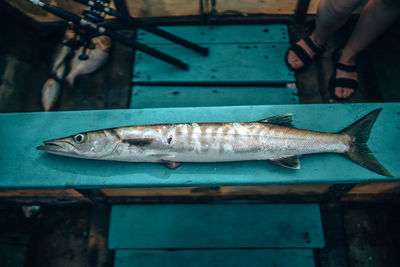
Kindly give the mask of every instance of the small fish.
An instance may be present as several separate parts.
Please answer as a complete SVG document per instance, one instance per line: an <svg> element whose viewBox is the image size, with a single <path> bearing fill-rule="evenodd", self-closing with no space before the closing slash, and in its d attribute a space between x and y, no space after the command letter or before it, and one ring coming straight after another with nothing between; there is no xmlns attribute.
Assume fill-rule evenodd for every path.
<svg viewBox="0 0 400 267"><path fill-rule="evenodd" d="M62 43L61 43L56 46L53 58L52 69L52 73L57 79L62 80L64 77L65 72L66 68L66 61L69 55L72 51L72 48L66 45L65 44L69 41L74 38L74 31L70 29L66 29Z"/></svg>
<svg viewBox="0 0 400 267"><path fill-rule="evenodd" d="M41 100L44 111L49 111L53 109L56 103L57 103L61 93L61 89L60 84L57 80L53 78L49 78L45 83L42 88L42 95Z"/></svg>
<svg viewBox="0 0 400 267"><path fill-rule="evenodd" d="M82 53L82 48L76 51L74 56L71 61L71 67L70 71L66 77L66 81L68 82L70 86L73 86L76 78L83 75L89 74L95 71L99 68L105 63L107 59L109 54L109 50L111 46L111 38L107 36L98 36L100 37L93 38L92 41L95 46L95 49L87 49L87 53L89 57L87 60L82 60L78 58Z"/></svg>
<svg viewBox="0 0 400 267"><path fill-rule="evenodd" d="M366 144L373 125L382 109L376 109L338 133L326 133L297 129L292 126L292 114L285 114L272 117L255 122L235 123L191 123L144 125L113 128L80 133L64 138L46 141L37 149L59 155L80 158L102 160L163 163L172 169L176 168L183 162L225 162L255 160L268 160L279 165L289 168L300 169L299 157L304 154L325 153L336 153L343 154L351 160L368 169L382 175L389 176L394 176L380 164L372 154Z"/></svg>
<svg viewBox="0 0 400 267"><path fill-rule="evenodd" d="M51 73L51 77L46 81L42 87L42 94L41 99L42 105L45 111L49 111L52 110L58 101L61 94L61 84L60 84L64 77L66 68L66 60L73 49L69 47L62 44L58 44L55 49L52 66ZM67 29L64 35L63 43L64 43L73 38L72 34L74 34L72 30Z"/></svg>

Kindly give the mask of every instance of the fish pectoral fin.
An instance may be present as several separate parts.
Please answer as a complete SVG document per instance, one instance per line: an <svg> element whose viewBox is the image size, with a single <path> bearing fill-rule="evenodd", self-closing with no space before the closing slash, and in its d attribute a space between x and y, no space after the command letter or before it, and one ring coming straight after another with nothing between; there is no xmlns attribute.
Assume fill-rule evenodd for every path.
<svg viewBox="0 0 400 267"><path fill-rule="evenodd" d="M281 126L294 128L293 124L292 123L292 114L288 113L287 114L283 114L271 117L257 121L260 123L265 123L277 125Z"/></svg>
<svg viewBox="0 0 400 267"><path fill-rule="evenodd" d="M165 165L168 169L175 169L179 167L182 163L178 162L162 162L161 164Z"/></svg>
<svg viewBox="0 0 400 267"><path fill-rule="evenodd" d="M300 161L298 156L290 156L292 157L288 157L271 160L270 161L276 164L287 168L294 169L300 169Z"/></svg>

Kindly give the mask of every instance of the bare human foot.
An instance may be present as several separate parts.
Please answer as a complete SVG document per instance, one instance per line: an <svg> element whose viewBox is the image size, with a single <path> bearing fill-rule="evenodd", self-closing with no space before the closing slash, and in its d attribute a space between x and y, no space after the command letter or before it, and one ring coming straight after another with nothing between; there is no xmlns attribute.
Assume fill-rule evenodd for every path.
<svg viewBox="0 0 400 267"><path fill-rule="evenodd" d="M305 63L291 48L288 52L287 56L287 60L289 65L293 70L297 70L303 67ZM302 39L295 44L299 46L308 54L308 55L312 60L315 56L317 51L315 51L303 40L305 39ZM312 35L308 36L313 44L318 48L316 49L321 49L322 45L317 41L314 39Z"/></svg>
<svg viewBox="0 0 400 267"><path fill-rule="evenodd" d="M339 87L335 87L334 93L336 97L337 98L341 99L345 99L349 98L353 93L354 95L354 90L353 88ZM337 69L336 72L336 79L343 78L357 81L358 80L358 76L356 71L347 71L339 69ZM339 58L338 62L345 65L350 66L355 66L355 59L353 58L348 58L342 56L342 54Z"/></svg>

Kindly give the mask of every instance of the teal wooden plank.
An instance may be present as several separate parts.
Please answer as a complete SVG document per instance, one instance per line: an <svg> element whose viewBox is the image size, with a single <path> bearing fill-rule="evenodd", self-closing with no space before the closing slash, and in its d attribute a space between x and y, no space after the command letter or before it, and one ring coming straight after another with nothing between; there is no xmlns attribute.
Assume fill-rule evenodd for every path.
<svg viewBox="0 0 400 267"><path fill-rule="evenodd" d="M145 109L51 112L0 114L0 188L85 188L130 187L195 186L286 184L335 183L360 183L377 181L399 181L400 175L400 116L400 103L364 103L359 104L280 105L268 106L249 106ZM301 170L291 170L263 161L224 163L187 163L174 170L170 170L159 164L110 162L69 158L47 154L35 149L42 141L70 135L79 132L97 129L128 125L182 122L214 122L255 121L271 116L284 113L293 113L295 127L328 132L337 132L372 110L381 107L383 108L372 131L368 144L377 158L396 178L385 177L374 173L352 162L343 156L334 154L308 155L301 158Z"/></svg>
<svg viewBox="0 0 400 267"><path fill-rule="evenodd" d="M172 107L188 107L213 106L255 105L294 104L300 103L296 88L293 89L284 87L280 88L268 87L176 87L145 86L137 85L133 87L130 105L131 108L149 108Z"/></svg>
<svg viewBox="0 0 400 267"><path fill-rule="evenodd" d="M189 71L184 71L158 59L152 57L141 52L136 53L133 77L133 82L146 84L153 83L188 83L192 84L201 83L211 83L216 84L220 83L245 84L286 83L295 81L294 73L289 70L284 61L285 55L290 43L285 44L281 43L277 44L218 44L210 45L210 55L206 57L177 45L154 45L153 47L168 54L176 56L191 65Z"/></svg>
<svg viewBox="0 0 400 267"><path fill-rule="evenodd" d="M309 267L315 266L313 252L311 249L238 249L234 250L182 250L174 251L152 250L117 250L115 254L114 267L130 267L134 266L147 267L163 266L164 267L208 267L212 266L227 267L240 267L244 266L249 267L290 267L294 266Z"/></svg>
<svg viewBox="0 0 400 267"><path fill-rule="evenodd" d="M288 43L289 41L287 25L279 24L275 24L271 25L246 25L202 26L165 26L160 28L177 35L188 40L195 43L202 44L229 43ZM137 35L137 40L146 44L171 44L172 42L140 29Z"/></svg>
<svg viewBox="0 0 400 267"><path fill-rule="evenodd" d="M143 249L212 248L323 248L324 242L319 206L315 204L201 204L160 204L158 205L121 205L113 206L110 219L109 244L109 249Z"/></svg>

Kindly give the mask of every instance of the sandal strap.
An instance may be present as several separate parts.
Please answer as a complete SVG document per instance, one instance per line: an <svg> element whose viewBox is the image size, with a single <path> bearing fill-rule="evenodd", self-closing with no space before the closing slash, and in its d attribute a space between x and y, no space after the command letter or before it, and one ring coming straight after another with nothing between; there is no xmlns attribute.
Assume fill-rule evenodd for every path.
<svg viewBox="0 0 400 267"><path fill-rule="evenodd" d="M336 68L347 72L356 72L357 68L356 70L356 65L349 65L343 64L339 62L336 62Z"/></svg>
<svg viewBox="0 0 400 267"><path fill-rule="evenodd" d="M355 79L343 78L338 78L334 80L334 88L339 87L350 88L354 90L356 90L358 87L358 81L354 80Z"/></svg>
<svg viewBox="0 0 400 267"><path fill-rule="evenodd" d="M323 48L316 46L309 36L303 39L304 41L308 46L311 50L313 50L314 53L317 54L321 52L322 52Z"/></svg>
<svg viewBox="0 0 400 267"><path fill-rule="evenodd" d="M304 66L310 63L312 59L310 56L300 45L296 44L290 48L303 63Z"/></svg>

